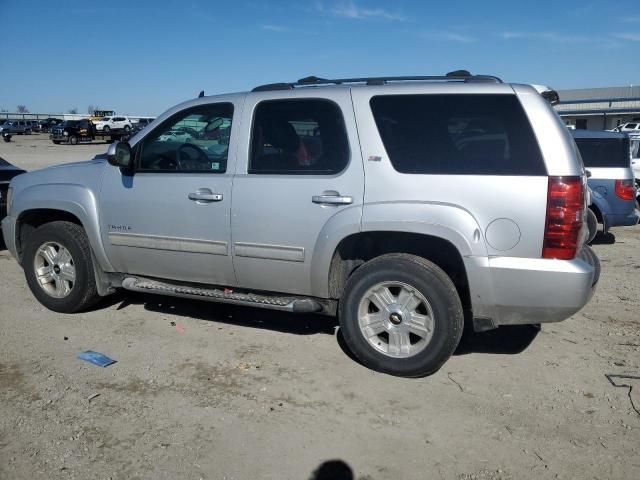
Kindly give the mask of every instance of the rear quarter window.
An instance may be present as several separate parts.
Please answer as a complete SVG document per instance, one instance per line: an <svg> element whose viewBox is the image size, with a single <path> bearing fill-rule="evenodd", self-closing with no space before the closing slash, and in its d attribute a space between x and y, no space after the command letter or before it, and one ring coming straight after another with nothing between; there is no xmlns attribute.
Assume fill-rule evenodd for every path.
<svg viewBox="0 0 640 480"><path fill-rule="evenodd" d="M593 167L626 168L630 168L630 144L628 138L574 138L577 145L586 168Z"/></svg>
<svg viewBox="0 0 640 480"><path fill-rule="evenodd" d="M376 96L371 99L370 104L378 130L393 167L401 173L422 174L518 175L546 175L546 169L534 134L524 111L516 96L508 94L478 94L426 95L394 95Z"/></svg>

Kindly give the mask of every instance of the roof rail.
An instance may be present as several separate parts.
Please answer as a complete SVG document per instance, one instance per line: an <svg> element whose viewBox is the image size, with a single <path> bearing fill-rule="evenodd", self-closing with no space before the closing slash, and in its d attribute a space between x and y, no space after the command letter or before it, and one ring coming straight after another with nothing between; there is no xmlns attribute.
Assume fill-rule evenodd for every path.
<svg viewBox="0 0 640 480"><path fill-rule="evenodd" d="M367 85L382 85L392 82L415 81L449 81L470 82L493 83L502 83L501 79L495 76L485 75L473 75L469 72L465 70L459 70L450 72L443 76L406 76L384 77L367 77L336 79L327 79L314 76L305 77L295 82L284 82L268 84L255 87L252 92L283 90L291 90L297 87L328 85L339 85L346 84L363 83Z"/></svg>

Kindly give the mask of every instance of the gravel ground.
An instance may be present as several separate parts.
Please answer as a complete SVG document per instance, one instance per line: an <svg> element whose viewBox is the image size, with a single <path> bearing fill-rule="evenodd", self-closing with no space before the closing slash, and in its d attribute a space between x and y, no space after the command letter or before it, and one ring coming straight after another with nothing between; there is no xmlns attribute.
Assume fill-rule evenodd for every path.
<svg viewBox="0 0 640 480"><path fill-rule="evenodd" d="M611 379L615 383L634 386L615 388L605 374L640 376L640 256L640 227L614 229L615 243L595 245L604 269L596 295L584 310L564 322L541 327L505 327L481 334L466 332L455 356L435 375L420 379L400 379L373 372L356 363L345 350L335 322L323 317L298 315L127 293L115 294L90 312L74 315L57 314L43 309L30 294L20 268L5 249L0 252L0 479L9 479L375 479L640 479L640 415L632 407L640 408L640 380ZM54 146L41 134L0 144L0 156L25 169L90 157L105 150L107 145ZM87 349L103 352L118 362L103 369L76 359L76 354Z"/></svg>

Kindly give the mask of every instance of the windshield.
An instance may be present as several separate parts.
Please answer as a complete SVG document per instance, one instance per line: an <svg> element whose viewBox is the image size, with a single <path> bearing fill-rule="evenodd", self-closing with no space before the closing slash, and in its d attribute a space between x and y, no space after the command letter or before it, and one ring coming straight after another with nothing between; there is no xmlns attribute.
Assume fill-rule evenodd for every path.
<svg viewBox="0 0 640 480"><path fill-rule="evenodd" d="M102 121L109 121L110 119L110 117L103 117L99 120Z"/></svg>
<svg viewBox="0 0 640 480"><path fill-rule="evenodd" d="M77 126L80 122L79 120L68 120L64 122L63 125L65 127Z"/></svg>

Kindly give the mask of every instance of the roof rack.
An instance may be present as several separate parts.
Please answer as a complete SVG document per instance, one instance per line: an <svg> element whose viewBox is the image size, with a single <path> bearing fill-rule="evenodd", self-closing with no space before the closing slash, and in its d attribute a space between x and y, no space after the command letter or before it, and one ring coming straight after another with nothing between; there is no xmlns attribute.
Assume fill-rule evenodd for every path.
<svg viewBox="0 0 640 480"><path fill-rule="evenodd" d="M384 77L369 77L334 79L327 79L314 76L305 77L295 82L285 82L268 84L255 87L252 91L254 92L280 90L291 90L297 87L329 85L339 85L346 84L363 83L367 85L382 85L392 82L415 81L450 81L469 82L492 83L502 83L501 79L495 76L485 75L473 75L469 72L465 70L459 70L450 72L443 76L406 76Z"/></svg>

